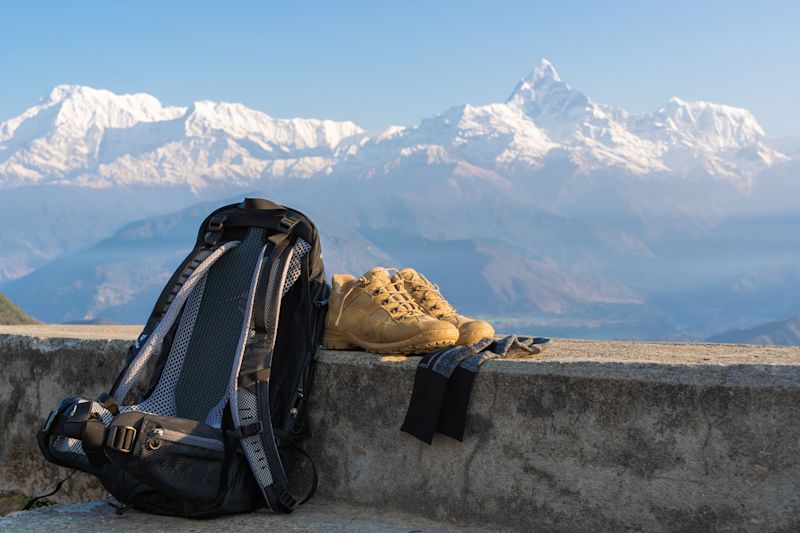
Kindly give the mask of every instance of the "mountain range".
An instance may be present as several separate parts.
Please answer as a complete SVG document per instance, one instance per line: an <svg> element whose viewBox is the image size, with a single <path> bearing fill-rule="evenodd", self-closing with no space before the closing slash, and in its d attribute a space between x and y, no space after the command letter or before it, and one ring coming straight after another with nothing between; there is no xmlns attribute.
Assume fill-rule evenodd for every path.
<svg viewBox="0 0 800 533"><path fill-rule="evenodd" d="M466 311L492 317L502 326L557 335L651 338L703 338L716 332L795 314L800 278L797 196L800 191L799 141L769 138L750 111L730 106L672 98L651 113L633 113L597 102L563 81L552 64L544 59L502 102L477 106L462 104L412 126L369 132L349 121L278 119L240 104L203 101L184 107L167 106L147 94L122 95L81 86L58 86L37 105L0 125L0 208L10 223L0 229L0 282L2 289L36 317L48 321L109 319L140 323L155 292L188 247L197 224L215 204L247 194L264 195L307 212L320 226L328 272L359 272L375 264L417 266L441 284L446 295Z"/></svg>
<svg viewBox="0 0 800 533"><path fill-rule="evenodd" d="M711 342L722 343L754 344L771 345L800 345L800 314L785 320L776 321L748 328L738 329L715 335L707 339Z"/></svg>

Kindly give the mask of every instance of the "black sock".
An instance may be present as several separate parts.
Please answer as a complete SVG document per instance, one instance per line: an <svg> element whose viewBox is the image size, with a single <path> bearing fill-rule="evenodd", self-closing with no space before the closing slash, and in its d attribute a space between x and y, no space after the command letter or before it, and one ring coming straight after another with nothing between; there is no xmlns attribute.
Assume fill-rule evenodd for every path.
<svg viewBox="0 0 800 533"><path fill-rule="evenodd" d="M436 428L437 432L463 442L466 419L466 413L476 372L466 369L463 365L455 369L448 382L446 393L439 414L439 418Z"/></svg>
<svg viewBox="0 0 800 533"><path fill-rule="evenodd" d="M507 336L502 338L498 338L489 344L483 345L477 353L461 360L458 367L453 371L450 377L444 399L440 408L436 431L457 440L462 441L465 433L466 417L471 391L479 368L487 360L506 356L513 347L531 353L539 353L543 344L547 343L548 339L538 337L534 338L524 337Z"/></svg>
<svg viewBox="0 0 800 533"><path fill-rule="evenodd" d="M431 367L417 366L414 385L408 409L401 430L410 434L427 443L431 444L436 429L441 407L447 387L448 377L434 371Z"/></svg>
<svg viewBox="0 0 800 533"><path fill-rule="evenodd" d="M442 404L446 395L448 380L454 371L462 361L480 352L491 341L487 339L472 346L464 347L452 347L436 351L423 357L417 367L414 385L406 417L401 430L410 434L429 444L431 443L436 430Z"/></svg>

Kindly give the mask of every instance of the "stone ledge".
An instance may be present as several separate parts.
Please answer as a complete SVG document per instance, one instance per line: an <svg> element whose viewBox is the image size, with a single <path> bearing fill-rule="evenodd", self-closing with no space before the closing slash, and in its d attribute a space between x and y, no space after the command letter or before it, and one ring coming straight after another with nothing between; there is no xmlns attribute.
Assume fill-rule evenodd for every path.
<svg viewBox="0 0 800 533"><path fill-rule="evenodd" d="M225 530L245 533L270 531L293 532L372 533L378 531L390 533L407 533L412 530L429 533L480 532L472 527L468 529L436 522L408 514L392 512L386 512L315 500L290 515L276 515L265 511L208 520L190 520L148 514L130 510L118 516L111 507L102 501L89 503L46 507L35 511L14 513L6 517L0 517L0 530L9 533L28 533L36 531L79 531L86 533L176 531L189 530L195 533L214 532Z"/></svg>
<svg viewBox="0 0 800 533"><path fill-rule="evenodd" d="M473 391L464 443L438 436L430 447L398 431L408 402L417 359L384 357L356 352L321 352L311 407L314 435L308 447L320 471L319 501L335 501L422 516L439 521L487 525L504 529L558 531L630 529L656 531L727 529L762 531L800 528L800 463L800 348L556 340L535 359L491 361L482 367ZM94 394L109 387L129 343L140 332L138 327L73 326L0 327L0 422L7 438L0 442L0 487L32 494L53 483L61 473L40 458L32 437L40 419L58 400L69 394ZM74 476L61 501L82 501L105 497L87 476Z"/></svg>

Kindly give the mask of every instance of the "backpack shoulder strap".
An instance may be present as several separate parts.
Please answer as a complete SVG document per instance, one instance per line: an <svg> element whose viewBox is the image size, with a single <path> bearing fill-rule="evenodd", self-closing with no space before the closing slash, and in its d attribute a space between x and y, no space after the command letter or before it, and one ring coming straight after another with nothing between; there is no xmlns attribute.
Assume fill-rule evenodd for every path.
<svg viewBox="0 0 800 533"><path fill-rule="evenodd" d="M290 234L280 232L268 238L272 245L268 260L264 264L257 290L261 300L253 312L253 323L256 337L247 349L238 378L237 392L232 399L237 403L234 410L235 427L242 433L241 444L256 479L271 510L279 512L290 513L297 505L297 500L290 490L287 476L282 463L272 426L269 399L269 376L278 324L278 317L292 249Z"/></svg>

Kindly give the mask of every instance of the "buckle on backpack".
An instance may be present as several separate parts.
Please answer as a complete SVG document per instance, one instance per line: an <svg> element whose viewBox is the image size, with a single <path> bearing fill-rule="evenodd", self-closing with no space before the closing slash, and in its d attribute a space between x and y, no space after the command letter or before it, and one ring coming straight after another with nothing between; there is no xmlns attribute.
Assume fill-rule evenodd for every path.
<svg viewBox="0 0 800 533"><path fill-rule="evenodd" d="M209 222L208 226L208 230L214 232L222 230L224 224L227 219L227 215L217 214L212 217Z"/></svg>
<svg viewBox="0 0 800 533"><path fill-rule="evenodd" d="M278 495L278 499L283 505L289 509L293 509L297 504L297 500L292 496L290 492L286 491Z"/></svg>
<svg viewBox="0 0 800 533"><path fill-rule="evenodd" d="M204 236L204 242L209 245L213 246L218 241L222 234L223 226L227 219L227 215L217 214L210 219L208 225L208 230Z"/></svg>
<svg viewBox="0 0 800 533"><path fill-rule="evenodd" d="M297 219L286 215L284 215L281 219L277 227L278 231L284 233L288 233L297 222Z"/></svg>
<svg viewBox="0 0 800 533"><path fill-rule="evenodd" d="M133 448L133 444L136 437L137 431L134 427L128 426L114 426L110 428L106 441L106 447L113 449L122 453L130 453Z"/></svg>

